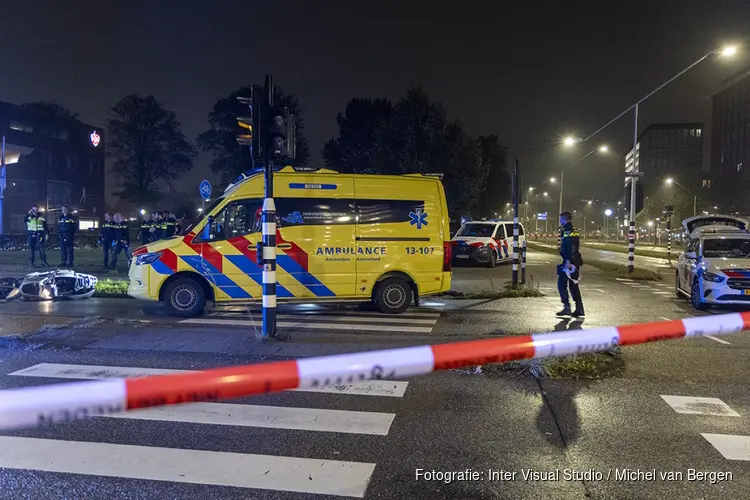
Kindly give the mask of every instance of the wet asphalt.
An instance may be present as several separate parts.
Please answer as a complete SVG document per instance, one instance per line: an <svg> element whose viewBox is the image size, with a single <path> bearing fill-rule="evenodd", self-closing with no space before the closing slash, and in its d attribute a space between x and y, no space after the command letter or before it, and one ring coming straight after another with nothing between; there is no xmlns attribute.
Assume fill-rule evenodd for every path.
<svg viewBox="0 0 750 500"><path fill-rule="evenodd" d="M50 427L8 432L1 435L64 441L320 459L376 464L363 498L466 499L577 499L750 498L750 460L728 460L701 433L749 436L750 400L745 387L750 375L748 335L723 336L724 344L706 337L623 348L625 369L616 377L601 381L536 379L526 376L476 374L468 370L436 373L411 379L402 398L344 394L285 393L231 402L241 404L374 412L396 415L386 436L195 423L102 418ZM421 309L440 313L429 333L354 331L292 333L281 349L256 341L252 330L229 326L186 326L164 316L158 308L123 299L95 299L70 303L0 303L3 325L11 318L23 324L46 317L50 326L37 336L22 330L23 339L5 337L0 344L0 387L7 388L61 382L56 378L36 378L8 375L17 370L43 363L184 369L197 369L296 357L469 339L493 335L528 333L680 318L717 312L695 313L683 299L674 298L669 281L632 284L612 279L592 268L585 269L581 285L588 317L582 322L560 321L553 315L560 305L555 295L554 256L530 251L527 277L547 296L536 298L467 301L443 298L424 300ZM264 489L40 471L25 466L20 470L0 469L0 498L212 498L309 499L343 497ZM453 281L461 291L484 291L503 284L510 276L509 265L492 269L456 268ZM663 399L665 395L717 398L728 405L734 414L678 413ZM417 478L416 469L457 472L469 469L482 473L476 480L447 482ZM732 481L711 482L688 479L688 470L732 472ZM656 472L656 479L617 479L626 469ZM528 471L555 472L545 480L524 479ZM661 479L661 473L682 472L682 480ZM301 483L290 468L288 486ZM155 462L152 469L158 473L164 466ZM301 485L316 482L312 476Z"/></svg>

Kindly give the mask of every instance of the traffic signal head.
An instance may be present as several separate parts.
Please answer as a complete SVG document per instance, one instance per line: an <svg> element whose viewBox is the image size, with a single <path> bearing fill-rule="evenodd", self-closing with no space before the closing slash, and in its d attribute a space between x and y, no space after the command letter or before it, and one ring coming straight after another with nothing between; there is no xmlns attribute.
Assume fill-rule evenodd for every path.
<svg viewBox="0 0 750 500"><path fill-rule="evenodd" d="M295 143L296 142L295 131L294 115L289 114L288 108L281 108L277 107L272 109L269 114L268 133L268 146L271 159L279 160L294 159L296 150Z"/></svg>
<svg viewBox="0 0 750 500"><path fill-rule="evenodd" d="M260 139L261 130L260 115L262 111L261 100L263 96L263 92L259 91L256 87L251 87L251 97L237 97L237 99L242 105L247 106L248 114L244 116L240 116L236 118L238 125L243 129L243 133L237 136L237 142L242 146L249 146L251 157L254 160L262 155Z"/></svg>
<svg viewBox="0 0 750 500"><path fill-rule="evenodd" d="M636 199L635 214L639 213L644 207L645 196L643 182L636 182ZM629 213L630 210L631 190L631 183L628 183L625 192L625 201L626 209Z"/></svg>

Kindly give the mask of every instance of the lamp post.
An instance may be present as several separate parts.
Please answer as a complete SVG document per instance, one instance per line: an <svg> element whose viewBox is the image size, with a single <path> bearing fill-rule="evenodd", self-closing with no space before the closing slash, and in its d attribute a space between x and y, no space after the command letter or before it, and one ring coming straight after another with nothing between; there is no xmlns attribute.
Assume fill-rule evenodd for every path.
<svg viewBox="0 0 750 500"><path fill-rule="evenodd" d="M632 151L632 172L626 174L630 181L630 215L628 241L629 246L628 263L628 269L630 273L634 270L635 239L636 193L636 184L639 173L639 165L637 156L638 146L638 127L639 105L672 82L709 57L713 55L718 55L724 57L730 57L736 54L738 49L734 46L728 46L721 49L710 51L649 93L583 140L573 140L576 142L585 142L628 113L632 110L634 111L633 146Z"/></svg>
<svg viewBox="0 0 750 500"><path fill-rule="evenodd" d="M692 192L672 178L666 178L665 183L669 185L675 184L683 189L684 191L693 196L693 216L697 216L697 196L692 193Z"/></svg>
<svg viewBox="0 0 750 500"><path fill-rule="evenodd" d="M604 145L601 145L584 156L561 171L560 176L559 211L561 213L563 209L563 197L564 177L564 173L568 170L574 167L590 156L597 152L606 153L608 150L608 146Z"/></svg>
<svg viewBox="0 0 750 500"><path fill-rule="evenodd" d="M583 238L585 241L586 237L586 227L587 219L583 214L583 213L576 211L578 210L573 210L573 213L576 214L580 215L583 219L584 222L583 227Z"/></svg>
<svg viewBox="0 0 750 500"><path fill-rule="evenodd" d="M605 219L605 225L604 223L605 229L605 241L607 241L609 236L608 229L608 222L609 218L613 213L613 211L609 208L608 208L604 211Z"/></svg>

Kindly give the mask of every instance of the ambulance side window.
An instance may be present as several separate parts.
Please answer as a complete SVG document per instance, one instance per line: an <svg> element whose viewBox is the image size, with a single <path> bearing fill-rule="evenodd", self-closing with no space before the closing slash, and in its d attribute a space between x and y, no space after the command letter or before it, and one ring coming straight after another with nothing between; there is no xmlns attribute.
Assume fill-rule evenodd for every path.
<svg viewBox="0 0 750 500"><path fill-rule="evenodd" d="M262 201L259 199L247 199L233 202L228 205L218 214L214 218L209 234L209 241L218 241L225 240L255 232L256 220L255 213L261 206Z"/></svg>

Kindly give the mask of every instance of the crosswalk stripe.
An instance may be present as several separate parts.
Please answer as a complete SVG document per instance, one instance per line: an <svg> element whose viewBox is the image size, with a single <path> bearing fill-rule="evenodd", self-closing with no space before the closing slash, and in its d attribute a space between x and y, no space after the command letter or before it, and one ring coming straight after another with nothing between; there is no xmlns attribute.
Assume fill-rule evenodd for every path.
<svg viewBox="0 0 750 500"><path fill-rule="evenodd" d="M329 460L168 448L4 436L0 436L0 468L37 470L51 472L200 484L332 495L363 498L376 464Z"/></svg>
<svg viewBox="0 0 750 500"><path fill-rule="evenodd" d="M307 317L311 316L332 317L353 317L357 318L362 317L387 318L412 319L439 318L442 312L433 310L421 312L412 312L409 310L403 313L392 315L385 314L377 312L345 310L346 311L324 310L299 310L279 309L279 314L291 316L303 316ZM246 315L251 317L254 316L262 316L262 310L242 310L238 309L226 310L222 309L209 312L206 316Z"/></svg>
<svg viewBox="0 0 750 500"><path fill-rule="evenodd" d="M115 366L67 364L51 363L41 363L7 374L13 376L89 380L115 378L131 378L192 372L196 370L165 369ZM401 381L371 380L318 388L301 388L288 390L291 392L300 392L323 393L391 397L403 397L409 382Z"/></svg>
<svg viewBox="0 0 750 500"><path fill-rule="evenodd" d="M693 414L738 417L741 416L720 399L709 397L698 397L670 395L661 395L661 398L678 413L685 414Z"/></svg>
<svg viewBox="0 0 750 500"><path fill-rule="evenodd" d="M624 278L614 278L618 281L625 282L630 282L634 281L632 279Z"/></svg>
<svg viewBox="0 0 750 500"><path fill-rule="evenodd" d="M653 291L652 293L659 295L668 296L674 295L672 294L675 292L667 291Z"/></svg>
<svg viewBox="0 0 750 500"><path fill-rule="evenodd" d="M105 415L109 417L142 420L238 426L245 427L270 428L372 435L387 435L396 414L385 413L272 406L222 403L193 403L170 407L160 407L117 414Z"/></svg>
<svg viewBox="0 0 750 500"><path fill-rule="evenodd" d="M725 458L729 460L735 460L750 461L750 436L731 435L704 433L700 434Z"/></svg>
<svg viewBox="0 0 750 500"><path fill-rule="evenodd" d="M396 317L346 317L311 315L306 315L302 316L298 315L290 315L282 314L277 316L278 319L296 320L313 321L335 321L337 322L350 321L354 320L358 322L369 323L402 323L428 325L433 325L437 323L439 317L435 317L431 319L403 319Z"/></svg>
<svg viewBox="0 0 750 500"><path fill-rule="evenodd" d="M284 328L319 329L330 330L366 331L387 332L426 333L431 333L433 328L429 327L407 326L393 326L377 324L351 323L344 324L330 323L314 323L302 322L278 321L277 326ZM192 318L179 321L180 324L193 324L234 326L261 327L263 322L251 320L240 320L201 318Z"/></svg>

